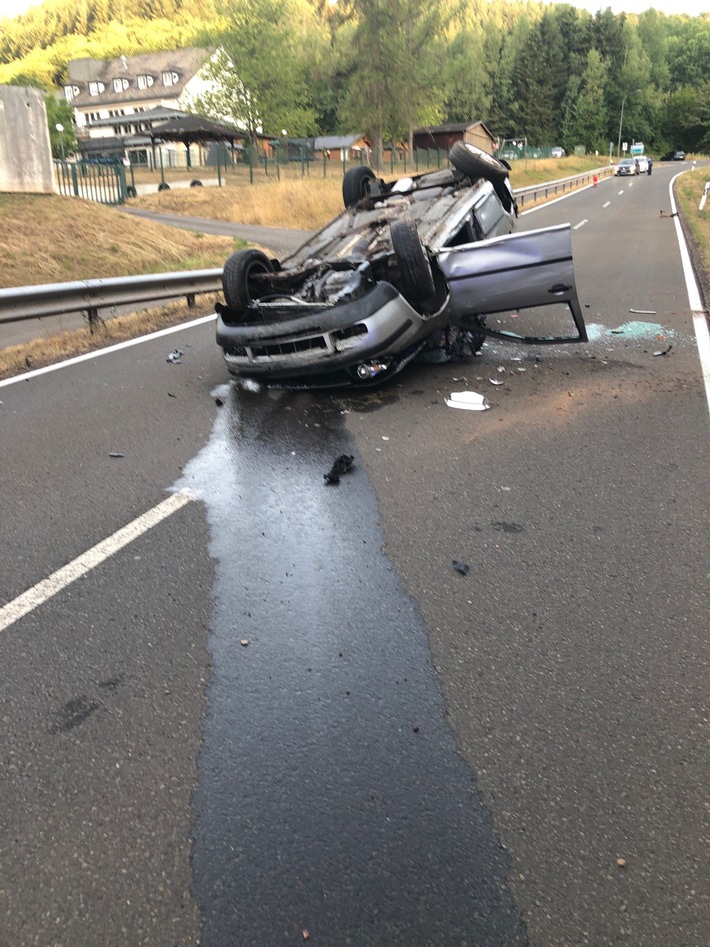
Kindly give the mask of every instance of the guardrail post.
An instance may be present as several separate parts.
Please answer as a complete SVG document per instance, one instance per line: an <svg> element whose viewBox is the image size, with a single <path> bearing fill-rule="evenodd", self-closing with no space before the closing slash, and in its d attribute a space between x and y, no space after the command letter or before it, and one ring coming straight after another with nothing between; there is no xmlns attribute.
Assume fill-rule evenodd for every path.
<svg viewBox="0 0 710 947"><path fill-rule="evenodd" d="M87 310L87 318L90 334L93 334L101 322L97 307L90 306Z"/></svg>
<svg viewBox="0 0 710 947"><path fill-rule="evenodd" d="M187 294L186 298L187 306L192 309L195 305L195 294L191 293L192 294Z"/></svg>

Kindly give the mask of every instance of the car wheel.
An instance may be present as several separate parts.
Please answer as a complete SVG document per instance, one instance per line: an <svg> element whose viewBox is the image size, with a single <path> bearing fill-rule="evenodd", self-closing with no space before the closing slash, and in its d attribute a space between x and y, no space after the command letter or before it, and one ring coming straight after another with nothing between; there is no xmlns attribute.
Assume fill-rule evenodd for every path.
<svg viewBox="0 0 710 947"><path fill-rule="evenodd" d="M452 147L449 155L451 163L455 168L473 179L483 177L491 181L491 183L503 181L508 176L508 171L503 163L477 147L461 141L456 141Z"/></svg>
<svg viewBox="0 0 710 947"><path fill-rule="evenodd" d="M390 222L390 232L393 248L399 271L399 290L406 300L414 305L434 295L436 289L430 262L423 246L414 220L410 217L402 217Z"/></svg>
<svg viewBox="0 0 710 947"><path fill-rule="evenodd" d="M236 251L225 262L222 278L223 291L227 306L232 310L241 311L247 309L254 299L258 297L253 279L254 276L265 274L273 272L273 265L267 256L261 251L254 249Z"/></svg>
<svg viewBox="0 0 710 947"><path fill-rule="evenodd" d="M375 179L375 174L369 167L365 166L352 168L347 170L343 178L342 189L343 199L345 207L348 208L355 206L361 199L369 194L369 182Z"/></svg>

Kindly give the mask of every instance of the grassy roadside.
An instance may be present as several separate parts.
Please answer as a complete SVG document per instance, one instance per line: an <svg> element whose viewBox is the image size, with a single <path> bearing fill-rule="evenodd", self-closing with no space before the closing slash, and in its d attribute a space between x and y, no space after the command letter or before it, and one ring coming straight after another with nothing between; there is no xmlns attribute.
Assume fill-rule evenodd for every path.
<svg viewBox="0 0 710 947"><path fill-rule="evenodd" d="M235 247L234 240L166 227L83 199L49 196L0 194L0 287L5 287L220 266ZM160 212L234 222L315 230L342 210L341 177L312 178L262 182L244 186L186 188L160 192L131 200L130 205ZM26 345L3 348L0 324L0 378L7 377L196 317L202 312L213 311L213 301L205 296L196 308L175 304L107 321L92 332L87 328L58 334ZM694 239L698 268L710 274L710 209L697 211L706 178L701 170L680 176L676 189L679 205ZM516 162L510 177L515 188L566 177L601 166L597 157Z"/></svg>

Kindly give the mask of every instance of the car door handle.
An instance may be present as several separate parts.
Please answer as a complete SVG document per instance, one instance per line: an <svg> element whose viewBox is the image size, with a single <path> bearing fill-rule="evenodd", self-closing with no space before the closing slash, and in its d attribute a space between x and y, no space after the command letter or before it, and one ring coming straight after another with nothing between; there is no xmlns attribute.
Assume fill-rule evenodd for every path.
<svg viewBox="0 0 710 947"><path fill-rule="evenodd" d="M562 284L556 284L549 289L547 293L554 295L562 295L571 290L572 288L571 286Z"/></svg>

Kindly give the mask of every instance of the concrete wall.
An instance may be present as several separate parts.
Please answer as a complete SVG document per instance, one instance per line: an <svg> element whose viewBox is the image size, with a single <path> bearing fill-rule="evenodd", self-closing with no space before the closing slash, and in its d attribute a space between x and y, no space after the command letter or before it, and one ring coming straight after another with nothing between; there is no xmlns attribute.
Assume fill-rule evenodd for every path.
<svg viewBox="0 0 710 947"><path fill-rule="evenodd" d="M0 85L0 192L55 193L55 182L45 104L43 91L32 88Z"/></svg>

